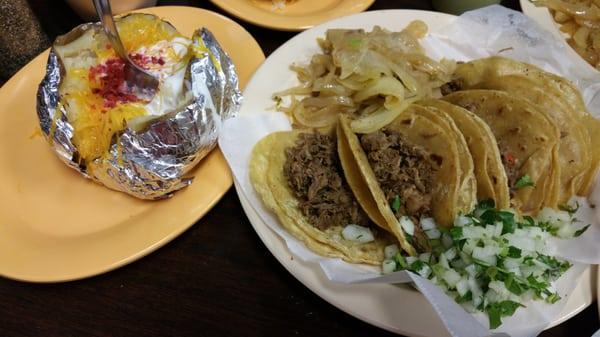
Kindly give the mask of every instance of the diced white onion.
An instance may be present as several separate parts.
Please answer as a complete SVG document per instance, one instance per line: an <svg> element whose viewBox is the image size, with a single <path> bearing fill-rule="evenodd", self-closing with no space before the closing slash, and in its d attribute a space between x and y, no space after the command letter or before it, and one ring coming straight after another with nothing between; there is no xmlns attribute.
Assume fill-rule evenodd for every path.
<svg viewBox="0 0 600 337"><path fill-rule="evenodd" d="M431 253L427 252L423 253L422 252L419 256L419 260L429 263L431 260Z"/></svg>
<svg viewBox="0 0 600 337"><path fill-rule="evenodd" d="M439 257L439 265L446 269L449 269L450 267L446 258L444 254L441 254Z"/></svg>
<svg viewBox="0 0 600 337"><path fill-rule="evenodd" d="M527 230L527 235L533 238L539 237L540 238L547 236L545 234L540 227L528 227Z"/></svg>
<svg viewBox="0 0 600 337"><path fill-rule="evenodd" d="M489 282L489 288L494 290L496 293L497 297L501 300L505 300L509 298L510 296L510 292L505 286L503 282L496 280Z"/></svg>
<svg viewBox="0 0 600 337"><path fill-rule="evenodd" d="M528 252L535 251L536 246L535 242L532 238L527 236L527 234L523 231L517 230L512 234L507 234L502 236L508 240L509 245L515 246L515 247Z"/></svg>
<svg viewBox="0 0 600 337"><path fill-rule="evenodd" d="M472 224L472 219L469 217L463 216L459 216L455 218L454 222L454 226L457 227L463 227L463 226Z"/></svg>
<svg viewBox="0 0 600 337"><path fill-rule="evenodd" d="M472 294L473 302L473 304L477 307L481 302L481 297L483 293L481 289L476 280L475 276L469 276L468 281L469 288ZM477 298L480 301L476 301Z"/></svg>
<svg viewBox="0 0 600 337"><path fill-rule="evenodd" d="M407 216L401 216L399 220L399 224L406 234L411 235L411 236L414 235L414 224L412 220Z"/></svg>
<svg viewBox="0 0 600 337"><path fill-rule="evenodd" d="M456 257L457 253L455 248L453 247L451 247L451 248L445 251L444 254L446 256L447 260L452 260Z"/></svg>
<svg viewBox="0 0 600 337"><path fill-rule="evenodd" d="M522 276L521 271L519 267L516 268L508 269L506 269L510 272L516 274L514 275L520 277Z"/></svg>
<svg viewBox="0 0 600 337"><path fill-rule="evenodd" d="M563 238L572 238L575 232L576 231L574 227L570 225L564 225L556 233L558 237Z"/></svg>
<svg viewBox="0 0 600 337"><path fill-rule="evenodd" d="M503 227L503 223L501 222L497 222L495 225L495 237L500 237L502 235Z"/></svg>
<svg viewBox="0 0 600 337"><path fill-rule="evenodd" d="M420 221L421 228L425 231L438 228L433 218L429 217L426 218L421 218Z"/></svg>
<svg viewBox="0 0 600 337"><path fill-rule="evenodd" d="M521 266L523 258L514 258L506 257L504 260L504 267L507 269L519 268Z"/></svg>
<svg viewBox="0 0 600 337"><path fill-rule="evenodd" d="M567 223L571 223L571 217L569 213L565 211L557 210L547 207L545 207L538 213L537 220L541 222L549 222L558 226Z"/></svg>
<svg viewBox="0 0 600 337"><path fill-rule="evenodd" d="M458 283L457 281L456 287L457 291L460 296L464 296L469 290L468 280L465 278L461 278L461 279Z"/></svg>
<svg viewBox="0 0 600 337"><path fill-rule="evenodd" d="M485 229L482 227L476 226L478 227L472 226L462 227L463 238L470 239L482 239L484 236Z"/></svg>
<svg viewBox="0 0 600 337"><path fill-rule="evenodd" d="M453 245L453 241L451 237L448 233L443 233L441 238L442 244L444 248L448 248L452 246Z"/></svg>
<svg viewBox="0 0 600 337"><path fill-rule="evenodd" d="M461 305L465 311L469 312L470 313L476 313L477 311L476 307L474 306L472 302L467 302L469 301L461 303Z"/></svg>
<svg viewBox="0 0 600 337"><path fill-rule="evenodd" d="M418 258L413 256L409 256L405 257L405 259L407 263L409 266L413 264L414 262L418 260Z"/></svg>
<svg viewBox="0 0 600 337"><path fill-rule="evenodd" d="M444 272L443 277L444 281L451 287L455 287L457 283L461 280L461 277L459 273L452 269L449 269Z"/></svg>
<svg viewBox="0 0 600 337"><path fill-rule="evenodd" d="M441 232L436 228L432 228L434 229L426 230L425 233L429 239L439 239L441 236Z"/></svg>
<svg viewBox="0 0 600 337"><path fill-rule="evenodd" d="M496 265L496 261L497 261L495 254L490 253L490 249L486 249L489 247L475 247L473 250L472 256L476 259L480 260L487 263L491 265Z"/></svg>
<svg viewBox="0 0 600 337"><path fill-rule="evenodd" d="M485 235L489 238L493 238L497 235L495 235L496 231L496 226L494 225L486 225L485 230Z"/></svg>
<svg viewBox="0 0 600 337"><path fill-rule="evenodd" d="M534 270L536 270L537 269L531 266L521 266L520 268L522 276L522 277L526 278L533 274Z"/></svg>
<svg viewBox="0 0 600 337"><path fill-rule="evenodd" d="M423 265L417 272L421 277L428 278L431 273L432 272L430 267L427 265Z"/></svg>
<svg viewBox="0 0 600 337"><path fill-rule="evenodd" d="M477 307L482 303L483 299L482 295L478 295L480 296L474 296L472 299L472 303L474 307Z"/></svg>
<svg viewBox="0 0 600 337"><path fill-rule="evenodd" d="M466 266L465 271L470 275L468 276L475 277L477 273L477 271L476 266L473 264Z"/></svg>
<svg viewBox="0 0 600 337"><path fill-rule="evenodd" d="M462 251L467 254L472 254L473 250L477 245L477 240L468 239L463 246Z"/></svg>
<svg viewBox="0 0 600 337"><path fill-rule="evenodd" d="M394 257L399 251L399 249L397 245L395 244L391 244L393 245L389 245L384 248L384 254L386 259L390 259Z"/></svg>
<svg viewBox="0 0 600 337"><path fill-rule="evenodd" d="M390 259L387 259L383 261L382 266L382 270L383 274L388 274L394 272L396 268L396 263L395 261Z"/></svg>
<svg viewBox="0 0 600 337"><path fill-rule="evenodd" d="M369 228L353 224L349 224L343 229L342 234L343 238L350 241L361 243L366 243L374 241L374 236Z"/></svg>
<svg viewBox="0 0 600 337"><path fill-rule="evenodd" d="M484 295L483 297L484 302L484 306L487 306L488 304L497 302L503 299L502 298L502 297L498 295L498 293L494 290L490 288Z"/></svg>

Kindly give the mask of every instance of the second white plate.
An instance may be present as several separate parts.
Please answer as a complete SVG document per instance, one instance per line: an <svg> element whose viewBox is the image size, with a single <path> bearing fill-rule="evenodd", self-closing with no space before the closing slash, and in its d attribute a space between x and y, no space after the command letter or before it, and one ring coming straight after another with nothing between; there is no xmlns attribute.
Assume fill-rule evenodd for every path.
<svg viewBox="0 0 600 337"><path fill-rule="evenodd" d="M320 297L342 310L362 320L379 327L400 334L412 336L449 336L442 323L429 303L420 293L408 286L397 286L382 284L358 284L348 285L329 281L317 263L303 261L293 256L282 239L266 225L249 203L246 197L236 182L236 190L246 213L255 230L265 245L283 266L297 279ZM429 27L431 32L436 32L453 21L455 16L433 12L410 10L387 10L367 12L334 20L306 31L291 39L270 55L253 76L244 92L245 101L240 113L245 114L257 113L273 109L274 103L271 98L271 94L297 84L296 76L289 68L289 64L308 62L312 54L319 51L316 39L323 36L328 28L362 28L370 31L375 24L391 30L399 31L413 20L423 20ZM581 278L578 287L571 296L565 309L551 325L556 325L581 311L593 301L590 267Z"/></svg>

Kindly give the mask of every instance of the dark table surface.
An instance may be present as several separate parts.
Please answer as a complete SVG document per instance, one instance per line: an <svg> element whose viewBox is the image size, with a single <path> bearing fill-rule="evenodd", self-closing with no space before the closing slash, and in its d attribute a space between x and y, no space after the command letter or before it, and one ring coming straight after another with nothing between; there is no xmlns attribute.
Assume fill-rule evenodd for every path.
<svg viewBox="0 0 600 337"><path fill-rule="evenodd" d="M106 274L78 281L55 284L33 284L0 279L0 336L284 336L392 336L393 334L369 325L337 309L314 294L287 272L268 251L253 230L241 207L235 192L231 189L216 206L190 229L164 247L140 260ZM61 0L50 1L30 0L31 6L50 40L79 24L82 20ZM544 332L540 336L590 336L600 327L596 303L565 323ZM235 19L246 28L257 40L267 56L296 33L270 31ZM432 10L429 0L377 0L369 10L396 8ZM201 7L228 15L207 1L159 1L159 5L185 5ZM503 5L519 10L518 1L505 1Z"/></svg>

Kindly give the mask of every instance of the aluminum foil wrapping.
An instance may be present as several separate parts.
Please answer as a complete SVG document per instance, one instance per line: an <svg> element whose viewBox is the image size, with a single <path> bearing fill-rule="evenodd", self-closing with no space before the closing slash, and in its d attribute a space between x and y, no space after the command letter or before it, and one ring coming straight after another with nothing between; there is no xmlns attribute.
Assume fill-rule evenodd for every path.
<svg viewBox="0 0 600 337"><path fill-rule="evenodd" d="M64 107L60 103L59 89L64 72L64 67L56 51L52 48L49 55L45 77L39 85L37 97L37 111L41 128L47 139L62 161L85 176L115 190L121 191L142 199L159 199L171 196L176 191L190 184L194 178L189 176L190 170L215 147L219 130L223 120L235 116L241 104L242 98L234 65L229 57L222 49L212 34L207 29L203 28L196 31L192 38L195 54L187 66L186 80L194 98L184 109L164 115L149 123L143 130L137 131L127 128L117 137L118 141L111 144L109 155L86 164L81 164L77 150L72 141L74 129L68 120ZM69 33L57 39L54 46L72 41L90 29L102 29L98 23L81 25Z"/></svg>

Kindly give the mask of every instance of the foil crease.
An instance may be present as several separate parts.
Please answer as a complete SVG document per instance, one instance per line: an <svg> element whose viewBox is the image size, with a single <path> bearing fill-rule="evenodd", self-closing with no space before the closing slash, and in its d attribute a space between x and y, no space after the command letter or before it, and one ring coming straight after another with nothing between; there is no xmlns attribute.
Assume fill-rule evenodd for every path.
<svg viewBox="0 0 600 337"><path fill-rule="evenodd" d="M64 70L56 51L52 47L47 63L46 74L39 86L37 96L37 111L41 129L54 150L62 161L85 176L112 189L124 192L141 199L160 199L171 196L174 192L189 185L193 180L189 173L193 167L215 147L223 120L237 115L242 99L235 67L229 56L222 49L209 30L203 28L196 31L192 38L194 56L187 66L186 83L193 96L192 101L180 111L172 112L149 122L142 130L135 131L129 128L125 129L111 146L108 155L87 164L80 163L79 156L72 140L74 129L67 119L66 111L60 104L59 89ZM102 29L98 23L81 25L55 41L55 45L65 44L80 36L89 29Z"/></svg>

